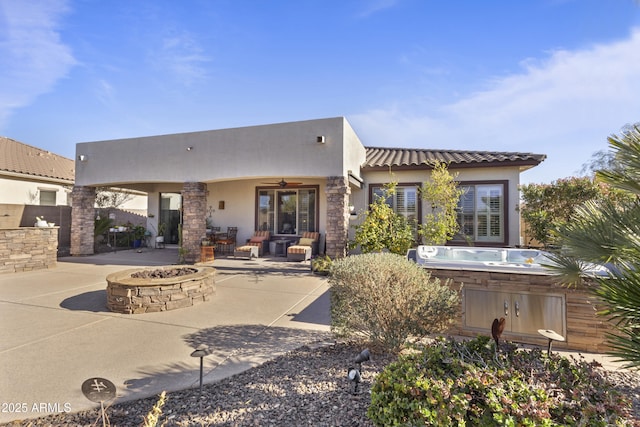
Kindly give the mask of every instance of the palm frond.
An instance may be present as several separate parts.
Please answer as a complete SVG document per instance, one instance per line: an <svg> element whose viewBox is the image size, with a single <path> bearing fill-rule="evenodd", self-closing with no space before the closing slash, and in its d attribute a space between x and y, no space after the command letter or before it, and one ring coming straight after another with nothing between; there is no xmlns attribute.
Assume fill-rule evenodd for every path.
<svg viewBox="0 0 640 427"><path fill-rule="evenodd" d="M635 194L640 196L640 127L636 125L626 130L621 136L617 136L613 135L608 138L609 145L615 150L615 163L620 166L611 170L602 170L597 172L596 176L600 181L605 182L615 187Z"/></svg>

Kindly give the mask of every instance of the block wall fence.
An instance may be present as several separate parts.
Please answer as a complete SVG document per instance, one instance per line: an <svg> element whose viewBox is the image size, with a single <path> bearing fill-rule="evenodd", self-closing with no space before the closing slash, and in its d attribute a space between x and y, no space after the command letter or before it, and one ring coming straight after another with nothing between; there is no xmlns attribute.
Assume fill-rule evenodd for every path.
<svg viewBox="0 0 640 427"><path fill-rule="evenodd" d="M0 229L0 274L52 268L56 267L57 263L58 239L59 227L25 227L5 229Z"/></svg>

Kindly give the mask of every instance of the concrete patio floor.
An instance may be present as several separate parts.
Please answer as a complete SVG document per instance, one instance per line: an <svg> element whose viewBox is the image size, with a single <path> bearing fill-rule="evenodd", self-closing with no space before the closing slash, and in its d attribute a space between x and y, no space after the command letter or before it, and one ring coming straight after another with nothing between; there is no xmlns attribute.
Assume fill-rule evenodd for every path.
<svg viewBox="0 0 640 427"><path fill-rule="evenodd" d="M238 259L218 258L207 264L216 268L216 293L211 300L194 306L165 312L128 315L113 313L106 309L106 277L109 273L138 266L171 265L178 261L178 248L128 250L83 257L60 258L56 268L45 270L0 275L0 405L0 422L37 417L60 411L74 412L98 406L83 395L81 385L85 380L95 377L107 378L117 387L117 402L156 395L165 390L170 391L199 386L199 359L189 356L200 343L209 346L211 354L204 359L204 383L210 383L250 368L300 346L328 339L330 326L328 286L325 278L310 274L308 262L288 262L283 258Z"/></svg>

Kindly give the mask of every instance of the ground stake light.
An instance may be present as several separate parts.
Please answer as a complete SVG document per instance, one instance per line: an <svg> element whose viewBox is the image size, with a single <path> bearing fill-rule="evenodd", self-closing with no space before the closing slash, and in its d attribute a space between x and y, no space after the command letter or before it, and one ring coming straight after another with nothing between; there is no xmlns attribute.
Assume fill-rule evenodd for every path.
<svg viewBox="0 0 640 427"><path fill-rule="evenodd" d="M368 349L365 349L356 357L354 361L358 366L358 371L362 374L363 370L362 369L362 363L370 360L370 353Z"/></svg>
<svg viewBox="0 0 640 427"><path fill-rule="evenodd" d="M358 385L361 381L361 375L359 370L355 368L351 367L348 371L348 378L354 385L353 391L352 394L357 394L358 392Z"/></svg>

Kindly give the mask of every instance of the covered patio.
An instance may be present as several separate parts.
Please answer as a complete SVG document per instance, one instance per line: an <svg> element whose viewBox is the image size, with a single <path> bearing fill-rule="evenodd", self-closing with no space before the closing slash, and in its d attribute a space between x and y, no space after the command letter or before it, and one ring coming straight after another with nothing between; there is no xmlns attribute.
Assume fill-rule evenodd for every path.
<svg viewBox="0 0 640 427"><path fill-rule="evenodd" d="M95 189L104 185L141 191L148 194L148 213L147 228L155 239L162 223L167 228L166 241L180 245L186 262L199 262L201 258L200 242L207 237L207 227L217 227L224 232L230 227L237 227L236 245L244 244L257 230L268 231L272 240L296 241L306 232L320 233L319 251L334 258L346 255L352 190L362 188L360 169L366 158L365 148L344 117L229 129L82 143L76 147L76 184L72 193L73 207L72 214L71 255L91 255L94 250L93 238Z"/></svg>

